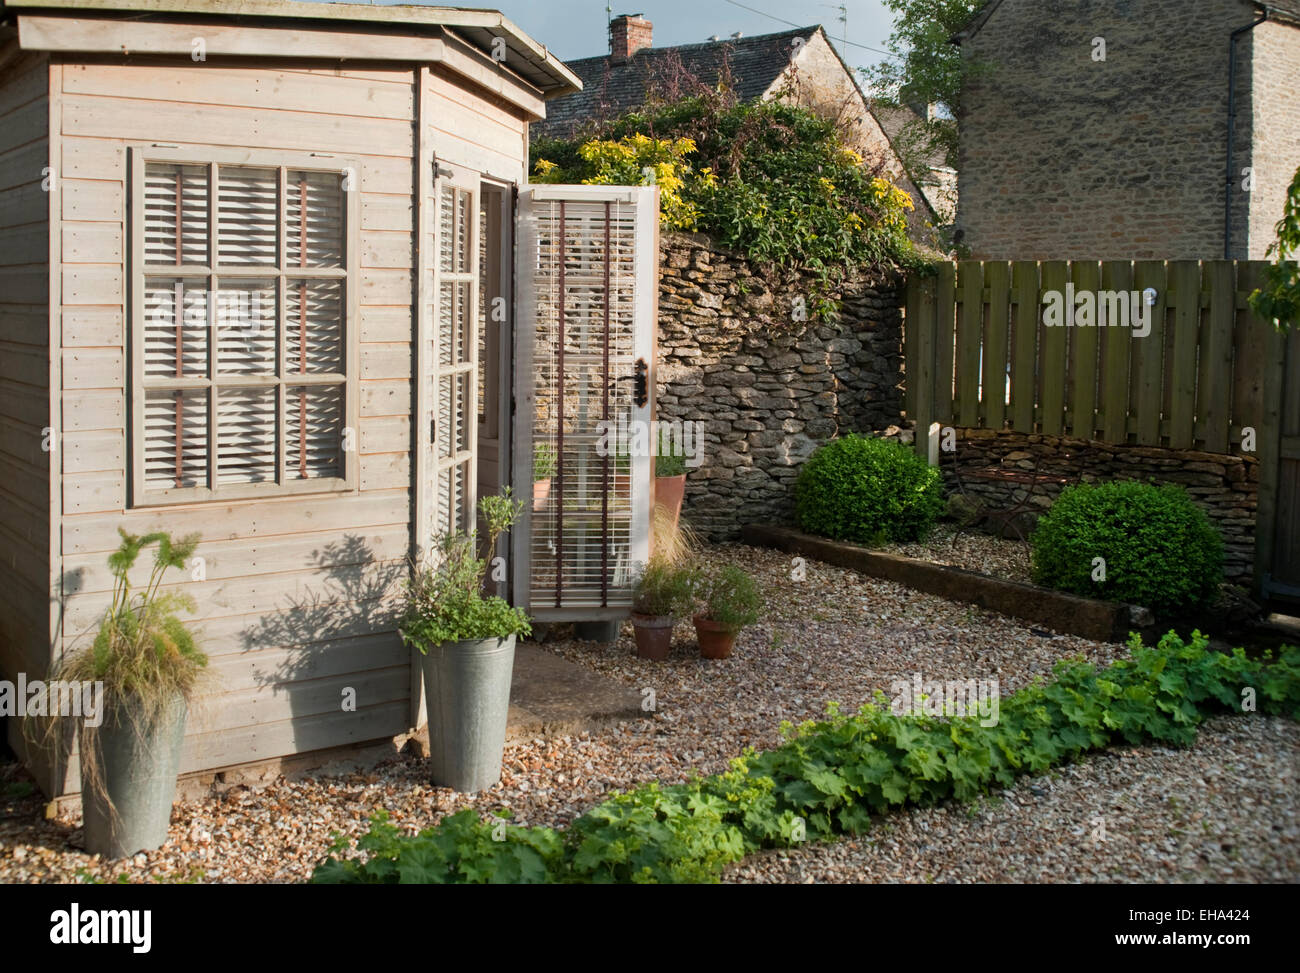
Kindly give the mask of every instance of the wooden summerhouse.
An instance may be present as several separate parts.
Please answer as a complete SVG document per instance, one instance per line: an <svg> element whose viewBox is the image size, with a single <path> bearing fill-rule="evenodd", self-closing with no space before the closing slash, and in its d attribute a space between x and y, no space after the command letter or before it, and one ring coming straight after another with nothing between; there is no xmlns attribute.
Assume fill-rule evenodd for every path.
<svg viewBox="0 0 1300 973"><path fill-rule="evenodd" d="M648 455L608 450L603 426L652 417L657 197L653 188L527 186L528 123L544 117L546 100L580 85L560 61L495 11L239 0L27 0L0 6L0 679L38 678L55 658L91 637L107 604L118 529L202 534L198 560L175 583L197 600L196 622L217 678L189 730L182 771L210 770L397 736L423 722L419 669L395 632L395 613L409 558L427 552L442 533L472 529L476 498L510 484L528 512L509 540L503 592L541 619L611 618L627 613L629 568L647 555L652 474ZM77 790L77 768L33 760L52 797ZM11 720L10 744L24 746Z"/></svg>

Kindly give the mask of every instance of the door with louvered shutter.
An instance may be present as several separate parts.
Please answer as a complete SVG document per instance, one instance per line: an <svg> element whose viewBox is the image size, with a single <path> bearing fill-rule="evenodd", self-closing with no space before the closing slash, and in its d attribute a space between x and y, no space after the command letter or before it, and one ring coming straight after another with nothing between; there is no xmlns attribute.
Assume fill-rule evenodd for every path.
<svg viewBox="0 0 1300 973"><path fill-rule="evenodd" d="M527 521L514 532L514 600L542 620L618 618L629 613L633 572L649 555L653 461L646 440L653 415L658 205L657 190L650 187L534 186L520 191L517 235L516 415L514 429L514 491L529 499Z"/></svg>
<svg viewBox="0 0 1300 973"><path fill-rule="evenodd" d="M428 367L423 380L428 382L426 401L430 403L428 461L426 467L430 472L425 507L429 521L424 533L426 549L433 550L442 536L473 530L477 487L477 383L480 270L480 181L477 172L434 160L433 197L426 209L425 239L430 306L424 309L428 347L423 351Z"/></svg>

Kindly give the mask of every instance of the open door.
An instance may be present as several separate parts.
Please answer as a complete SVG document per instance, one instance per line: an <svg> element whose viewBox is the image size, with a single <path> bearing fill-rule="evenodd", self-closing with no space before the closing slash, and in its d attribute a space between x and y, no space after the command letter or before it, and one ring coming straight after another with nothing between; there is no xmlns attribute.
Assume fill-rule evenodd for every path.
<svg viewBox="0 0 1300 973"><path fill-rule="evenodd" d="M449 533L463 533L473 529L477 494L478 374L480 311L480 175L464 168L435 160L431 196L425 211L428 218L424 231L428 307L423 308L426 339L421 358L420 380L427 383L424 399L428 404L425 470L423 550L435 550L439 539Z"/></svg>
<svg viewBox="0 0 1300 973"><path fill-rule="evenodd" d="M618 618L629 613L633 570L648 557L653 493L650 424L654 414L654 345L657 309L658 190L653 187L542 186L521 189L518 203L515 356L514 493L527 501L527 515L513 533L513 599L541 621Z"/></svg>

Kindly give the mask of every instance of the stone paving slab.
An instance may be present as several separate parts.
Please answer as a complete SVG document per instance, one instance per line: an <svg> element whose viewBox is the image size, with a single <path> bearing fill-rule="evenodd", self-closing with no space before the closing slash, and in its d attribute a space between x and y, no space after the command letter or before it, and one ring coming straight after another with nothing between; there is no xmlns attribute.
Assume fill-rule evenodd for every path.
<svg viewBox="0 0 1300 973"><path fill-rule="evenodd" d="M578 733L607 721L642 717L640 695L637 691L546 651L533 643L519 642L516 647L507 736L511 740Z"/></svg>

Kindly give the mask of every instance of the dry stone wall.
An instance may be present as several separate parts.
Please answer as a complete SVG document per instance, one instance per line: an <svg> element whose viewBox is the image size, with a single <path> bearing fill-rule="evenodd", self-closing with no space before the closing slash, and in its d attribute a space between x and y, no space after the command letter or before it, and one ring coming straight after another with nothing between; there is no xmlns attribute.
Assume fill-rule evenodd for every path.
<svg viewBox="0 0 1300 973"><path fill-rule="evenodd" d="M1117 480L1180 484L1204 510L1223 535L1225 543L1225 573L1228 580L1248 584L1252 572L1258 487L1258 462L1254 457L1128 445L1120 446L1093 441L981 429L957 429L955 451L941 459L947 490L964 493L1003 510L1022 499L1026 486L978 478L981 471L995 467L1032 473L1038 463L1039 475L1058 474L1074 482L1102 482ZM1047 509L1064 486L1040 484L1026 506L1037 513Z"/></svg>
<svg viewBox="0 0 1300 973"><path fill-rule="evenodd" d="M705 422L706 445L701 465L689 471L683 517L709 540L734 539L744 523L792 524L793 486L799 467L816 446L835 436L856 432L883 432L899 425L902 402L901 282L853 278L835 295L841 302L838 320L832 324L794 322L792 310L799 298L807 303L812 279L800 278L773 288L744 257L718 250L703 235L667 234L662 238L657 381L659 419Z"/></svg>

